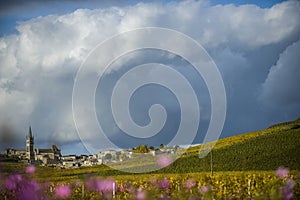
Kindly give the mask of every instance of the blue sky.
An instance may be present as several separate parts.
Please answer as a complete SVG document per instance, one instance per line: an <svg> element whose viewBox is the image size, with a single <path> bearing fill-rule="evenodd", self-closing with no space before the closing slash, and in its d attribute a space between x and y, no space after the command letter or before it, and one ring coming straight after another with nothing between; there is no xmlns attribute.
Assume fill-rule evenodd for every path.
<svg viewBox="0 0 300 200"><path fill-rule="evenodd" d="M227 97L227 110L225 123L221 138L265 128L275 123L296 119L300 117L300 96L297 92L300 78L298 53L300 49L300 1L201 1L156 1L152 2L126 1L49 1L40 2L36 0L23 2L18 1L0 2L0 113L7 113L0 116L0 149L11 146L23 149L25 135L30 123L36 140L36 145L42 148L56 144L63 149L63 154L74 153L89 153L82 143L74 124L72 109L72 90L79 67L95 46L113 35L138 28L154 26L172 29L184 33L202 45L216 64L223 79ZM109 138L123 148L144 144L157 146L161 143L168 143L178 127L181 112L178 102L166 88L148 85L138 90L133 96L129 107L133 121L142 126L150 122L148 112L151 105L160 103L165 106L168 116L166 124L157 136L142 140L125 135L114 120L109 101L113 86L126 70L135 65L154 61L170 65L189 80L196 93L201 111L201 122L196 122L200 127L193 143L201 143L210 120L211 108L209 94L202 79L192 67L180 57L160 51L135 52L119 58L118 62L114 63L101 80L103 83L96 89L96 113L104 128L110 133ZM88 134L94 135L98 130L84 126L88 121L88 116L82 116L80 121ZM100 149L108 146L102 142L85 137L87 141ZM150 71L139 79L144 79L156 71ZM117 46L106 51L115 53ZM172 82L178 83L167 75L163 75ZM138 38L134 43L140 44ZM11 130L6 134L7 127ZM119 99L120 105L124 99ZM191 112L195 108L190 106ZM178 45L175 41L172 45Z"/></svg>

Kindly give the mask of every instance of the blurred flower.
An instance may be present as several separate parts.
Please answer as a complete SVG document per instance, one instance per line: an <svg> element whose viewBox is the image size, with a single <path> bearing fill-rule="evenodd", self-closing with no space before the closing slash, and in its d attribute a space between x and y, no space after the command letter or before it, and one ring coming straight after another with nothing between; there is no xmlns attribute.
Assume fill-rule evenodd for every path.
<svg viewBox="0 0 300 200"><path fill-rule="evenodd" d="M22 176L18 174L12 174L6 179L5 184L7 189L11 190L15 190L17 188L17 184L22 181Z"/></svg>
<svg viewBox="0 0 300 200"><path fill-rule="evenodd" d="M35 173L36 168L32 165L31 165L27 167L25 171L26 173L30 174Z"/></svg>
<svg viewBox="0 0 300 200"><path fill-rule="evenodd" d="M114 180L108 179L104 179L106 180L97 180L96 185L98 191L105 192L111 192L113 190L113 186Z"/></svg>
<svg viewBox="0 0 300 200"><path fill-rule="evenodd" d="M289 171L287 168L283 167L279 167L276 171L276 175L277 177L282 179L286 177L288 175Z"/></svg>
<svg viewBox="0 0 300 200"><path fill-rule="evenodd" d="M157 164L161 167L165 167L171 164L172 163L172 159L169 155L165 154L158 156L157 159Z"/></svg>
<svg viewBox="0 0 300 200"><path fill-rule="evenodd" d="M294 180L290 178L288 178L285 182L286 187L290 189L293 189L296 184Z"/></svg>
<svg viewBox="0 0 300 200"><path fill-rule="evenodd" d="M185 187L185 188L189 189L195 186L196 185L196 181L192 179L190 179L186 181L184 185Z"/></svg>
<svg viewBox="0 0 300 200"><path fill-rule="evenodd" d="M67 185L60 185L56 187L55 190L55 196L58 198L66 198L70 197L71 194L71 190L69 186Z"/></svg>
<svg viewBox="0 0 300 200"><path fill-rule="evenodd" d="M40 200L42 195L41 194L41 186L36 181L32 180L23 180L21 184L16 193L17 199L28 200Z"/></svg>
<svg viewBox="0 0 300 200"><path fill-rule="evenodd" d="M87 189L92 190L96 190L96 180L94 179L90 179L86 181L85 184Z"/></svg>
<svg viewBox="0 0 300 200"><path fill-rule="evenodd" d="M33 180L29 180L28 182L27 180L27 185L32 189L30 190L37 191L41 189L41 188L40 184L37 182Z"/></svg>
<svg viewBox="0 0 300 200"><path fill-rule="evenodd" d="M201 186L200 189L201 192L204 193L208 192L210 189L208 186Z"/></svg>
<svg viewBox="0 0 300 200"><path fill-rule="evenodd" d="M163 188L164 189L169 189L170 188L170 184L169 180L165 179L164 180L160 180L159 183L159 187Z"/></svg>
<svg viewBox="0 0 300 200"><path fill-rule="evenodd" d="M145 191L142 191L144 190L140 187L139 187L136 194L136 200L145 200L146 199L146 195Z"/></svg>
<svg viewBox="0 0 300 200"><path fill-rule="evenodd" d="M288 188L283 188L282 192L282 196L284 200L288 200L292 199L294 195L292 189Z"/></svg>
<svg viewBox="0 0 300 200"><path fill-rule="evenodd" d="M120 192L124 192L125 190L124 186L120 186L119 188Z"/></svg>

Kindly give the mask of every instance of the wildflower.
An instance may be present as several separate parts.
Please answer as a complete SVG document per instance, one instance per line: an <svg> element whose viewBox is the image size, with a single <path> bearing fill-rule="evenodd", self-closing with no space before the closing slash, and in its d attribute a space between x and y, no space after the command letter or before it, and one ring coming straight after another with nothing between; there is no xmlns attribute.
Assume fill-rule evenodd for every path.
<svg viewBox="0 0 300 200"><path fill-rule="evenodd" d="M283 188L282 192L282 196L284 200L288 200L292 199L294 195L292 189L288 188Z"/></svg>
<svg viewBox="0 0 300 200"><path fill-rule="evenodd" d="M17 190L16 197L17 195L17 199L28 200L37 200L41 199L41 187L36 181L32 180L24 180L23 182L22 180L21 187Z"/></svg>
<svg viewBox="0 0 300 200"><path fill-rule="evenodd" d="M111 192L113 189L113 185L114 181L112 180L107 179L105 180L98 180L96 183L97 190L101 192Z"/></svg>
<svg viewBox="0 0 300 200"><path fill-rule="evenodd" d="M60 185L56 187L55 190L55 196L58 198L66 198L70 197L71 194L71 190L69 186L67 185Z"/></svg>
<svg viewBox="0 0 300 200"><path fill-rule="evenodd" d="M288 178L285 183L286 187L290 189L293 189L296 184L294 180L290 178Z"/></svg>
<svg viewBox="0 0 300 200"><path fill-rule="evenodd" d="M168 155L165 154L163 155L158 156L157 160L157 164L161 167L165 167L171 164L172 162L172 158Z"/></svg>
<svg viewBox="0 0 300 200"><path fill-rule="evenodd" d="M87 180L85 184L87 189L92 190L96 190L96 181L94 179L91 179Z"/></svg>
<svg viewBox="0 0 300 200"><path fill-rule="evenodd" d="M31 174L35 173L35 169L36 170L34 166L32 165L31 165L27 167L25 171L26 173Z"/></svg>
<svg viewBox="0 0 300 200"><path fill-rule="evenodd" d="M120 192L124 192L125 190L124 186L120 186L119 188Z"/></svg>
<svg viewBox="0 0 300 200"><path fill-rule="evenodd" d="M283 167L279 167L276 171L276 176L281 179L283 179L288 175L289 171L288 169Z"/></svg>
<svg viewBox="0 0 300 200"><path fill-rule="evenodd" d="M165 179L160 181L159 182L159 186L164 189L169 189L170 188L170 184L169 180Z"/></svg>
<svg viewBox="0 0 300 200"><path fill-rule="evenodd" d="M144 190L140 187L139 187L136 194L136 200L145 200L146 199L146 195L145 191L142 191Z"/></svg>
<svg viewBox="0 0 300 200"><path fill-rule="evenodd" d="M201 186L200 190L202 193L206 193L211 189L207 186Z"/></svg>
<svg viewBox="0 0 300 200"><path fill-rule="evenodd" d="M11 190L15 190L17 188L17 184L22 181L22 176L18 174L12 174L6 179L5 184L7 189Z"/></svg>
<svg viewBox="0 0 300 200"><path fill-rule="evenodd" d="M186 181L184 185L187 189L189 189L195 186L196 185L196 181L192 179L190 179Z"/></svg>

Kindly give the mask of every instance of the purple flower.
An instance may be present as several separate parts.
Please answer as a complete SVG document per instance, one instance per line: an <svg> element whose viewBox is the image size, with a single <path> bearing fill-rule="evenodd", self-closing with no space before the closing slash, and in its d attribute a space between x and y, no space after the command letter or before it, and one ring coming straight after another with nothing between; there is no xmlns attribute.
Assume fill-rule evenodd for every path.
<svg viewBox="0 0 300 200"><path fill-rule="evenodd" d="M283 179L288 175L289 171L287 168L283 167L279 167L276 171L276 175L278 178Z"/></svg>
<svg viewBox="0 0 300 200"><path fill-rule="evenodd" d="M15 190L17 188L17 184L21 182L22 180L22 176L18 174L12 174L6 179L5 184L7 189L11 190Z"/></svg>
<svg viewBox="0 0 300 200"><path fill-rule="evenodd" d="M192 179L190 179L186 181L184 185L185 187L185 188L189 189L195 186L196 185L196 181Z"/></svg>
<svg viewBox="0 0 300 200"><path fill-rule="evenodd" d="M96 180L94 179L90 179L88 180L87 180L85 184L87 188L87 189L92 190L96 190Z"/></svg>
<svg viewBox="0 0 300 200"><path fill-rule="evenodd" d="M159 182L159 186L164 189L169 189L170 188L170 184L169 180L165 179L160 181Z"/></svg>
<svg viewBox="0 0 300 200"><path fill-rule="evenodd" d="M24 180L23 182L22 180L21 187L17 190L16 197L17 195L17 199L28 200L37 200L41 199L41 187L36 181L32 180Z"/></svg>
<svg viewBox="0 0 300 200"><path fill-rule="evenodd" d="M125 190L124 186L120 186L119 189L120 192L124 192Z"/></svg>
<svg viewBox="0 0 300 200"><path fill-rule="evenodd" d="M210 189L208 186L201 186L200 189L201 192L204 193L208 192Z"/></svg>
<svg viewBox="0 0 300 200"><path fill-rule="evenodd" d="M56 187L55 190L55 195L57 198L61 198L62 199L70 197L71 193L71 190L69 186L67 185L60 185Z"/></svg>
<svg viewBox="0 0 300 200"><path fill-rule="evenodd" d="M26 173L31 174L35 173L36 168L32 165L31 165L27 167L25 171Z"/></svg>
<svg viewBox="0 0 300 200"><path fill-rule="evenodd" d="M41 189L41 187L38 182L37 182L33 180L29 180L27 183L27 185L32 189L30 190L37 191Z"/></svg>
<svg viewBox="0 0 300 200"><path fill-rule="evenodd" d="M290 178L288 178L285 182L286 187L290 189L293 189L296 184L294 180Z"/></svg>
<svg viewBox="0 0 300 200"><path fill-rule="evenodd" d="M283 188L282 192L282 196L284 200L288 200L292 199L294 195L292 189L288 188Z"/></svg>
<svg viewBox="0 0 300 200"><path fill-rule="evenodd" d="M172 159L169 155L165 154L158 156L157 160L157 164L161 167L165 167L171 164L172 163Z"/></svg>
<svg viewBox="0 0 300 200"><path fill-rule="evenodd" d="M97 190L103 192L111 192L113 190L113 186L114 180L108 179L104 180L98 180L96 183Z"/></svg>

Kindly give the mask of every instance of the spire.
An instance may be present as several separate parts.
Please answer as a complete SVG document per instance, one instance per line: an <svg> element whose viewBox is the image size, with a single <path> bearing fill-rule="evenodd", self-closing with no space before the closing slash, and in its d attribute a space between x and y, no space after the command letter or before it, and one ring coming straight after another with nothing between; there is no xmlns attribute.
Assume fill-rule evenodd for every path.
<svg viewBox="0 0 300 200"><path fill-rule="evenodd" d="M31 137L32 137L32 133L31 126L30 124L29 129L28 136Z"/></svg>

